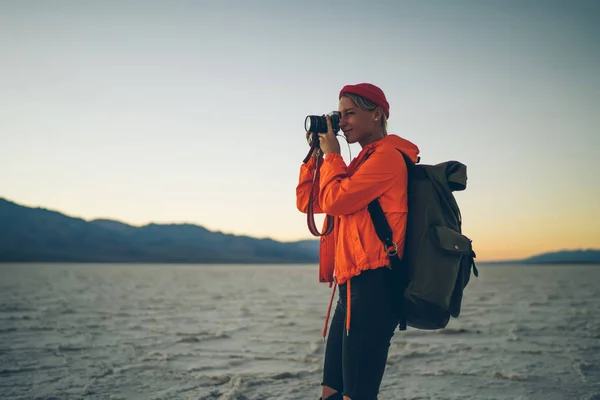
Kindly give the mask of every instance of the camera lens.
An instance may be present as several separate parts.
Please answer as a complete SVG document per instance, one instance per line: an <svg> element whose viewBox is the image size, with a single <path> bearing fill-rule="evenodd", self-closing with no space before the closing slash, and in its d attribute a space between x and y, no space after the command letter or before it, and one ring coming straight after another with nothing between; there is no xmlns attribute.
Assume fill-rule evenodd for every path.
<svg viewBox="0 0 600 400"><path fill-rule="evenodd" d="M305 129L307 132L320 133L327 133L327 122L325 117L313 115L308 115L305 120Z"/></svg>
<svg viewBox="0 0 600 400"><path fill-rule="evenodd" d="M312 120L311 116L307 116L305 120L305 131L307 132L311 132Z"/></svg>

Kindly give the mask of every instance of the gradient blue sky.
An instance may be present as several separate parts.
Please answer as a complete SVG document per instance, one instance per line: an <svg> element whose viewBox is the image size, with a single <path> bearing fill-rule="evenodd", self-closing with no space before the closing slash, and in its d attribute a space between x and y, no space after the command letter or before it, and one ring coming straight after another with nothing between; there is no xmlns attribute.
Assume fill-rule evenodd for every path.
<svg viewBox="0 0 600 400"><path fill-rule="evenodd" d="M391 103L389 130L418 144L424 164L456 159L468 165L468 190L456 194L463 211L465 233L471 237L481 260L518 257L554 249L600 247L600 27L600 1L444 1L161 1L95 1L0 1L0 196L25 205L45 207L83 218L111 218L138 225L154 222L190 222L223 232L286 240L310 238L304 216L295 209L295 190L299 167L307 150L303 129L304 116L337 109L337 95L342 85L367 81L381 86ZM342 155L349 162L348 147L342 142ZM352 158L361 150L352 145Z"/></svg>

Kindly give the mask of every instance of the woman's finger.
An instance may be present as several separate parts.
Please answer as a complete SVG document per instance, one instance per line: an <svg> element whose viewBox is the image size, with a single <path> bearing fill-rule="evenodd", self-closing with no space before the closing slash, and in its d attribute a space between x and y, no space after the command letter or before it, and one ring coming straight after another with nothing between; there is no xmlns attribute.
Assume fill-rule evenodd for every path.
<svg viewBox="0 0 600 400"><path fill-rule="evenodd" d="M326 123L327 121L328 132L333 132L333 130L330 116L328 115L326 115Z"/></svg>

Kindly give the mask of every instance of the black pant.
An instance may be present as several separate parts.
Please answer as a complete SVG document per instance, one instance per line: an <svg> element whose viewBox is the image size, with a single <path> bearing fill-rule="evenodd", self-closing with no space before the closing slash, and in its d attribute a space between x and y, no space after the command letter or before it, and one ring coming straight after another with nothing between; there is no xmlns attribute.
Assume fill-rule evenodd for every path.
<svg viewBox="0 0 600 400"><path fill-rule="evenodd" d="M397 316L392 309L389 284L391 271L386 266L372 270L368 270L351 279L350 286L351 316L349 335L346 334L347 282L339 286L339 296L331 323L326 346L322 385L328 386L355 400L367 400L377 399L386 364L391 339L398 324Z"/></svg>

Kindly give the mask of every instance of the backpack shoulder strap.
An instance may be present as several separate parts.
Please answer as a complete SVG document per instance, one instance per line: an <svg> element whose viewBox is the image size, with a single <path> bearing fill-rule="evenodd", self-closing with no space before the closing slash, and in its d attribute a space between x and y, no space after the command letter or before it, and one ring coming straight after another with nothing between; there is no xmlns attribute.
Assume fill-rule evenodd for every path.
<svg viewBox="0 0 600 400"><path fill-rule="evenodd" d="M397 244L393 240L393 233L389 225L378 199L378 197L368 204L368 210L370 214L377 234L380 240L384 243L386 252L391 259L395 258L399 261ZM399 150L398 150L403 156L407 170L408 177L410 175L414 164L406 154ZM408 191L408 184L407 189Z"/></svg>
<svg viewBox="0 0 600 400"><path fill-rule="evenodd" d="M393 262L394 258L400 261L400 259L397 255L398 246L393 241L393 233L386 218L378 199L376 198L368 204L368 210L370 214L377 234L380 240L384 243L386 252ZM415 165L409 157L401 151L397 150L402 154L407 171L407 182L410 177ZM407 191L408 189L408 183L407 185Z"/></svg>
<svg viewBox="0 0 600 400"><path fill-rule="evenodd" d="M404 293L409 283L409 279L407 267L402 261L398 253L398 246L393 240L393 233L378 199L378 197L368 204L368 209L377 235L384 245L384 249L390 260L390 266L393 276L392 282L396 285L393 291L396 297L394 302L397 310L400 330L406 330L406 312L404 302ZM412 162L405 154L401 152L404 158L409 178L414 165Z"/></svg>
<svg viewBox="0 0 600 400"><path fill-rule="evenodd" d="M397 254L397 244L393 240L393 234L378 199L376 199L368 204L368 210L370 214L377 234L379 238L385 246L386 253L391 257L396 256Z"/></svg>

